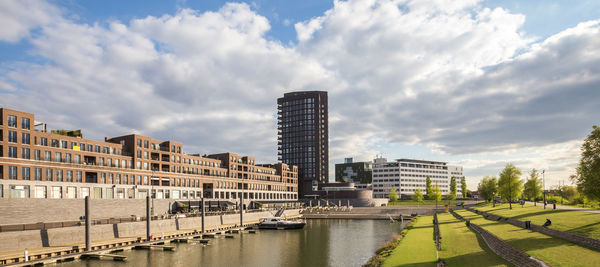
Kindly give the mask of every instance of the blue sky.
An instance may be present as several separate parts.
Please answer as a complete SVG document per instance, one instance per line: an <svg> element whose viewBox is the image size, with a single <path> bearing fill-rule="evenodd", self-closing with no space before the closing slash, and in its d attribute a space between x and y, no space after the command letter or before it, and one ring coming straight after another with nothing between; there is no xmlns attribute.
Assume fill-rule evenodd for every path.
<svg viewBox="0 0 600 267"><path fill-rule="evenodd" d="M549 184L555 184L572 174L577 163L581 141L598 121L600 93L600 1L401 0L299 1L250 1L230 3L221 1L7 0L0 3L0 23L11 26L0 29L0 105L34 113L53 128L82 128L88 137L97 139L136 132L158 138L183 142L187 153L213 153L229 151L256 156L258 160L267 162L276 160L275 99L290 90L325 90L329 92L330 110L330 169L347 156L367 161L381 154L389 159L408 158L439 160L464 166L470 189L475 188L481 176L496 175L507 162L514 163L526 173L532 168L545 169Z"/></svg>

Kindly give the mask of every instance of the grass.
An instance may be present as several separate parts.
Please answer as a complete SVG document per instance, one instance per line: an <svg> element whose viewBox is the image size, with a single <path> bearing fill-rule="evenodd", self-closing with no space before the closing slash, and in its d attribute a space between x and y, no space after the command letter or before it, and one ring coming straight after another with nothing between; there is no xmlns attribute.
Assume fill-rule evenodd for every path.
<svg viewBox="0 0 600 267"><path fill-rule="evenodd" d="M488 212L505 217L511 217L522 221L529 220L534 224L542 225L549 218L552 222L551 228L563 231L571 232L593 238L600 239L600 214L580 211L554 210L550 208L543 209L538 202L538 208L528 204L522 206L513 204L513 208L511 211L508 204L497 204L495 208L490 204L479 204L476 208L480 210Z"/></svg>
<svg viewBox="0 0 600 267"><path fill-rule="evenodd" d="M506 241L518 249L547 263L552 266L600 266L600 253L596 251L582 247L561 239L555 238L508 224L500 222L488 220L472 212L464 210L457 210L456 212L473 223L477 224L493 234Z"/></svg>
<svg viewBox="0 0 600 267"><path fill-rule="evenodd" d="M398 200L396 201L390 202L389 201L388 206L405 205L417 206L418 205L423 206L427 206L436 205L436 201L434 200L423 200L423 202L419 203L417 201L411 200ZM457 201L458 202L466 202L463 200L449 200L451 201L445 200L440 200L442 201L438 201L438 205L441 209L446 203L447 205L449 201L451 206L455 206Z"/></svg>
<svg viewBox="0 0 600 267"><path fill-rule="evenodd" d="M433 238L433 231L432 216L423 216L417 218L400 243L393 251L387 259L383 262L382 266L436 266L437 261L435 244Z"/></svg>
<svg viewBox="0 0 600 267"><path fill-rule="evenodd" d="M449 213L442 213L438 215L442 240L442 249L439 253L440 258L449 266L514 266L503 259L490 250L481 238L479 237L462 222L457 219Z"/></svg>

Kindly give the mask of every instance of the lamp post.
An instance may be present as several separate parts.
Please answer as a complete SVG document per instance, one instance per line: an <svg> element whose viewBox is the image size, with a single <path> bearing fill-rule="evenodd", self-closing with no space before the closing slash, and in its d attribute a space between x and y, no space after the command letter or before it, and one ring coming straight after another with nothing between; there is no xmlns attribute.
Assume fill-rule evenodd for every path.
<svg viewBox="0 0 600 267"><path fill-rule="evenodd" d="M547 205L546 198L545 182L545 170L542 170L543 178L543 193L544 205L544 209L546 209L546 203Z"/></svg>

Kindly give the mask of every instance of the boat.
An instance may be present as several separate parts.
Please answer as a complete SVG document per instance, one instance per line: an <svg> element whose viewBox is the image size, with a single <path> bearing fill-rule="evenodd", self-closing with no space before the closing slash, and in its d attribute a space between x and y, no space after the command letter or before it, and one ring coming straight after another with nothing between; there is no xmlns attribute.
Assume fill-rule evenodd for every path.
<svg viewBox="0 0 600 267"><path fill-rule="evenodd" d="M268 217L264 218L261 218L259 223L258 226L259 229L301 229L304 227L306 223L301 221L294 221L282 220L281 217Z"/></svg>

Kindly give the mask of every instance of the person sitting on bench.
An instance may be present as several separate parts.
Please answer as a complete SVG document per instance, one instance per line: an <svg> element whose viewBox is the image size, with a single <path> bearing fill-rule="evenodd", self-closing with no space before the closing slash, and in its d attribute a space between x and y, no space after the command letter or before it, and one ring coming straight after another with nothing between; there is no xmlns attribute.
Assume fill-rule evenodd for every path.
<svg viewBox="0 0 600 267"><path fill-rule="evenodd" d="M546 218L546 222L542 225L545 227L547 227L551 225L552 224L551 220L547 219Z"/></svg>

